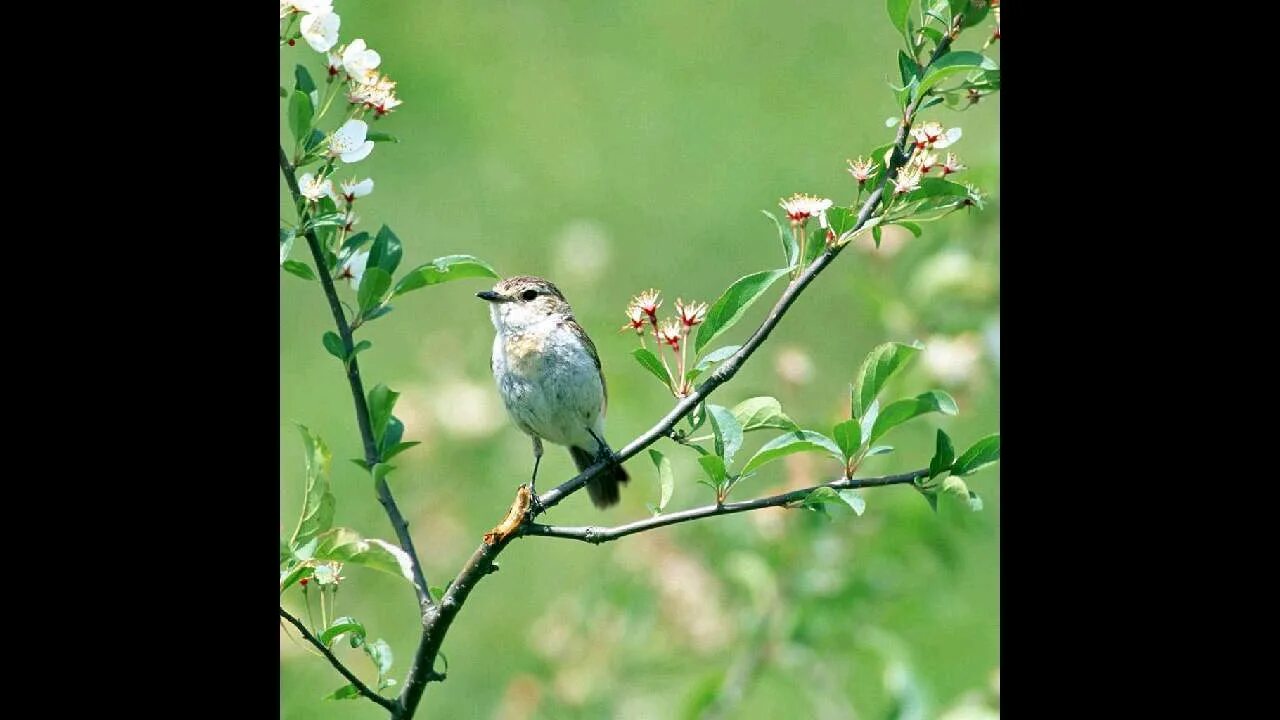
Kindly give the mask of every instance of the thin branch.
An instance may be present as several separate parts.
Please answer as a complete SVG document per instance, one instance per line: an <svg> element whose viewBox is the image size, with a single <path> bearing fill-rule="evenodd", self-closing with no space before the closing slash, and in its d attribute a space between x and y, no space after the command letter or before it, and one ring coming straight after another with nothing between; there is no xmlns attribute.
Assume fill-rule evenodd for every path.
<svg viewBox="0 0 1280 720"><path fill-rule="evenodd" d="M353 397L366 463L371 468L380 461L357 359L351 355L354 347L352 333L326 264L322 247L313 230L308 230L305 235L346 355L350 359L346 364L346 373ZM398 508L384 476L375 481L376 493L396 533L399 544L412 561L415 588L424 620L434 603L406 522ZM300 192L294 175L295 171L282 145L280 151L280 167L295 203L300 201Z"/></svg>
<svg viewBox="0 0 1280 720"><path fill-rule="evenodd" d="M710 505L658 516L611 528L591 526L581 527L561 527L530 523L520 533L524 535L563 538L598 544L615 540L630 535L670 525L711 517L734 514L766 508L784 506L803 501L810 492L822 487L837 489L852 489L912 483L916 478L929 474L926 468L897 475L874 478L841 479L772 496L720 505Z"/></svg>
<svg viewBox="0 0 1280 720"><path fill-rule="evenodd" d="M337 657L296 618L289 613L282 607L280 607L280 616L291 623L302 635L309 642L319 650L328 660L362 695L391 712L393 716L401 710L397 701L381 696L366 685L347 668Z"/></svg>

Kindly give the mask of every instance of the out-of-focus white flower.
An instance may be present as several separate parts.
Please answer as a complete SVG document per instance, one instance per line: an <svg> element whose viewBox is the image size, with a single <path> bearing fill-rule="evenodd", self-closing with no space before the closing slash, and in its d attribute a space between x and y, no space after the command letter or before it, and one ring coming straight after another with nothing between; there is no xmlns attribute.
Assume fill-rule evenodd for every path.
<svg viewBox="0 0 1280 720"><path fill-rule="evenodd" d="M775 358L775 370L782 380L791 384L800 385L808 383L813 378L814 368L811 358L805 351L797 347L791 346L782 349Z"/></svg>
<svg viewBox="0 0 1280 720"><path fill-rule="evenodd" d="M938 158L936 154L926 151L922 151L916 154L915 161L919 166L922 174L926 174L930 172L934 166L938 164Z"/></svg>
<svg viewBox="0 0 1280 720"><path fill-rule="evenodd" d="M349 76L358 83L367 83L376 80L377 76L376 71L381 59L379 53L367 47L363 39L357 38L340 51L343 66Z"/></svg>
<svg viewBox="0 0 1280 720"><path fill-rule="evenodd" d="M605 226L595 220L582 218L569 221L557 234L552 243L552 257L557 277L569 277L585 283L594 284L609 278L606 269L610 263L611 241Z"/></svg>
<svg viewBox="0 0 1280 720"><path fill-rule="evenodd" d="M286 0L281 0L280 5L280 19L283 19L294 11L293 3Z"/></svg>
<svg viewBox="0 0 1280 720"><path fill-rule="evenodd" d="M342 195L346 202L351 203L357 198L366 196L373 191L374 183L370 177L358 182L353 178L349 180L341 182L341 189Z"/></svg>
<svg viewBox="0 0 1280 720"><path fill-rule="evenodd" d="M497 395L493 393L489 385L464 379L457 379L442 382L432 388L432 409L435 419L445 434L456 437L483 437L491 434L505 424L502 411L498 406Z"/></svg>
<svg viewBox="0 0 1280 720"><path fill-rule="evenodd" d="M629 322L623 326L620 331L625 331L629 329L634 329L638 335L643 333L643 327L645 323L645 315L643 309L635 303L628 304L626 312Z"/></svg>
<svg viewBox="0 0 1280 720"><path fill-rule="evenodd" d="M370 154L375 142L366 139L368 126L364 121L353 119L348 121L334 133L330 141L329 155L341 158L344 163L353 163L363 159Z"/></svg>
<svg viewBox="0 0 1280 720"><path fill-rule="evenodd" d="M342 64L341 55L331 50L326 53L326 60L328 76L331 80L338 75L342 68Z"/></svg>
<svg viewBox="0 0 1280 720"><path fill-rule="evenodd" d="M346 214L344 220L344 230L349 233L359 221L359 215L352 210L349 210Z"/></svg>
<svg viewBox="0 0 1280 720"><path fill-rule="evenodd" d="M331 12L318 13L304 16L300 24L301 35L316 52L327 53L336 43L338 38L340 23L340 16Z"/></svg>
<svg viewBox="0 0 1280 720"><path fill-rule="evenodd" d="M352 290L358 289L361 279L366 268L369 254L369 251L356 251L352 255L343 265L339 275L339 279L348 279Z"/></svg>
<svg viewBox="0 0 1280 720"><path fill-rule="evenodd" d="M943 384L955 386L965 384L973 378L982 354L980 340L970 332L955 337L935 336L927 341L921 359L922 364L930 376Z"/></svg>
<svg viewBox="0 0 1280 720"><path fill-rule="evenodd" d="M331 194L332 190L332 184L331 180L327 178L319 180L310 173L305 173L299 179L299 188L300 194L311 202L315 202L325 195Z"/></svg>
<svg viewBox="0 0 1280 720"><path fill-rule="evenodd" d="M810 217L819 216L822 227L826 227L825 211L832 206L833 200L797 193L790 198L780 201L780 206L786 213L789 220L793 223L803 225Z"/></svg>

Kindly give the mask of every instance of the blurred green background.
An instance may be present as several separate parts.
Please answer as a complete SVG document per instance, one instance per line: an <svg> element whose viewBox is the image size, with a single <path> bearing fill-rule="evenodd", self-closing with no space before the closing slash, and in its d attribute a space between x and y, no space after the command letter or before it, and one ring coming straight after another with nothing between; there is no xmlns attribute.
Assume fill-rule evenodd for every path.
<svg viewBox="0 0 1280 720"><path fill-rule="evenodd" d="M361 36L380 53L406 104L373 126L401 137L337 177L374 177L376 190L357 204L366 230L388 223L405 243L403 270L452 252L478 254L504 274L545 275L560 286L598 346L610 389L608 439L617 448L651 426L674 402L630 356L635 336L617 333L630 296L652 286L663 291L668 311L677 296L712 302L734 278L782 263L776 230L760 213L795 191L851 202L855 187L843 162L889 140L898 44L881 2L740 3L630 2L338 2L342 43ZM449 680L429 686L419 718L862 718L989 717L999 705L999 465L969 479L986 504L981 514L946 504L937 515L907 486L866 491L866 515L770 510L667 528L602 546L543 539L517 540L473 595L445 642ZM926 227L920 239L891 227L877 252L865 236L813 285L737 378L713 397L726 406L755 395L776 395L796 422L825 432L848 415L848 385L866 353L880 342L922 340L930 347L882 395L886 401L942 386L960 405L958 417L927 416L890 434L896 453L867 460L859 474L878 475L927 465L937 426L951 434L959 451L999 428L999 98L993 95L962 114L937 107L922 116L965 130L955 151L970 168L957 177L989 193L986 211L958 213ZM374 344L360 359L367 387L383 381L403 394L396 411L419 446L398 457L390 485L407 516L431 584L444 585L503 513L532 465L529 440L508 423L488 371L492 332L485 305L473 297L488 281L464 280L411 293L359 334ZM319 284L280 274L280 516L284 534L295 525L304 481L302 444L292 422L307 423L331 444L337 524L394 539L366 475L347 460L361 454L349 390L319 338L332 324ZM413 592L402 580L349 566L336 608L390 643L401 679L419 638ZM367 701L320 701L343 681L328 664L280 632L282 718L378 718L386 714ZM555 524L618 524L646 516L658 493L655 469L644 453L627 464L633 478L619 507L597 512L582 492L550 512ZM836 477L839 468L819 455L801 454L771 466L733 491L743 499ZM709 502L691 453L665 440L656 445L675 463L677 483L670 510ZM280 83L290 86L297 61L322 78L321 56L303 44L281 50ZM540 475L543 488L573 476L568 453L550 445ZM782 288L780 283L720 344L744 340ZM366 680L377 677L361 652L338 650ZM991 21L963 36L957 47L978 49ZM751 432L741 459L773 436ZM282 602L301 615L301 594L290 590ZM293 219L281 181L281 214ZM310 261L301 242L291 257Z"/></svg>

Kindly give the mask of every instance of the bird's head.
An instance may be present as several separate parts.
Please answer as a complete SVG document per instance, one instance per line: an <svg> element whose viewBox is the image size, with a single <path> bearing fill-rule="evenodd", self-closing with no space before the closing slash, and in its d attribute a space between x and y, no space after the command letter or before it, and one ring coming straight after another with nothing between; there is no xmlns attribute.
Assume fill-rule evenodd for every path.
<svg viewBox="0 0 1280 720"><path fill-rule="evenodd" d="M552 317L566 317L573 313L563 295L555 285L544 279L534 276L515 276L500 281L490 290L476 293L478 297L490 303L491 318L498 332L520 332Z"/></svg>

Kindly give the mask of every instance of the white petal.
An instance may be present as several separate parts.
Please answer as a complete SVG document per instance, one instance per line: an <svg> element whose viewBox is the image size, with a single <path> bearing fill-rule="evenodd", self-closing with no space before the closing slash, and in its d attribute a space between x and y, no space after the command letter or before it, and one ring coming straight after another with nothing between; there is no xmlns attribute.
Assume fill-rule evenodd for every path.
<svg viewBox="0 0 1280 720"><path fill-rule="evenodd" d="M355 149L341 154L342 161L346 163L352 163L360 161L370 154L374 146L374 141L366 141Z"/></svg>
<svg viewBox="0 0 1280 720"><path fill-rule="evenodd" d="M340 24L340 17L333 13L306 15L300 23L300 28L302 36L315 51L324 53L330 50L337 41Z"/></svg>
<svg viewBox="0 0 1280 720"><path fill-rule="evenodd" d="M962 133L962 129L958 127L947 130L944 135L935 142L934 147L940 149L948 147L961 139Z"/></svg>
<svg viewBox="0 0 1280 720"><path fill-rule="evenodd" d="M365 141L367 133L368 124L361 120L352 119L348 121L335 132L330 142L330 153L337 155L347 153L361 146Z"/></svg>
<svg viewBox="0 0 1280 720"><path fill-rule="evenodd" d="M374 185L372 178L367 178L351 188L351 193L356 197L362 197L366 196L372 192Z"/></svg>

